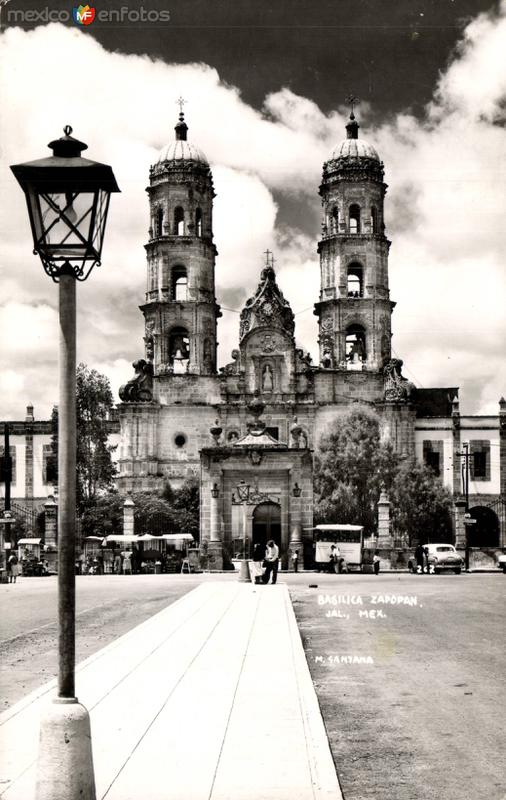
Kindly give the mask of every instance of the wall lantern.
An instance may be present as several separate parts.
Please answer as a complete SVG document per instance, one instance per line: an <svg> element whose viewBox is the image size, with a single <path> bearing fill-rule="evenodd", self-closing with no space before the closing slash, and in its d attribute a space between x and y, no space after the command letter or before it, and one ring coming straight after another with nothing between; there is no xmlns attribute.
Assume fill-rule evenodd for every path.
<svg viewBox="0 0 506 800"><path fill-rule="evenodd" d="M247 502L249 498L250 489L250 485L243 480L241 480L237 486L237 491L239 498L241 502Z"/></svg>
<svg viewBox="0 0 506 800"><path fill-rule="evenodd" d="M301 496L301 490L302 492L301 486L300 488L297 482L296 482L292 490L293 497L297 498Z"/></svg>
<svg viewBox="0 0 506 800"><path fill-rule="evenodd" d="M56 282L63 272L69 272L78 280L82 281L87 278L94 266L100 266L101 255L110 196L111 192L120 192L110 166L82 158L81 153L88 146L71 136L72 128L68 125L64 129L65 135L47 145L53 150L53 155L42 159L11 166L13 172L25 194L33 239L34 253L40 256L45 271Z"/></svg>
<svg viewBox="0 0 506 800"><path fill-rule="evenodd" d="M215 499L219 497L219 488L216 482L214 484L211 490L211 497Z"/></svg>

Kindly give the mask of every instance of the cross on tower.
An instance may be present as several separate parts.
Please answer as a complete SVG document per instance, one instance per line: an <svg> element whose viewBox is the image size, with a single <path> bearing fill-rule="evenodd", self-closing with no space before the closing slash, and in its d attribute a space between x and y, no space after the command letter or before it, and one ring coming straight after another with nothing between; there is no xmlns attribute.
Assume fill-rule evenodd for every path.
<svg viewBox="0 0 506 800"><path fill-rule="evenodd" d="M180 117L182 117L184 113L183 108L187 101L186 101L180 96L176 102L177 105L179 105L180 111Z"/></svg>
<svg viewBox="0 0 506 800"><path fill-rule="evenodd" d="M358 104L360 101L358 97L352 94L351 94L347 96L346 101L350 106L351 111L350 115L352 119L354 116L354 106Z"/></svg>
<svg viewBox="0 0 506 800"><path fill-rule="evenodd" d="M265 266L273 268L275 260L272 252L268 249L267 248L264 252L265 258L266 256Z"/></svg>

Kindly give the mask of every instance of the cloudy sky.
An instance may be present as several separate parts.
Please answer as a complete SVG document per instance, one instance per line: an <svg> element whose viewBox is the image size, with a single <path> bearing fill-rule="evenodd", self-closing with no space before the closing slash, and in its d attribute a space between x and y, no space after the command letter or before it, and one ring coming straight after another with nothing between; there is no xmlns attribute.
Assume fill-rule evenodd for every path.
<svg viewBox="0 0 506 800"><path fill-rule="evenodd" d="M391 297L398 303L393 315L394 351L405 362L405 374L419 386L459 386L463 413L497 413L499 397L505 394L506 293L504 259L506 196L506 3L475 0L270 0L144 2L145 9L170 10L170 21L162 24L96 22L83 30L70 22L17 26L7 23L6 10L44 9L44 3L12 0L4 10L0 62L0 204L1 268L0 323L0 419L22 419L27 402L33 402L37 419L47 417L57 397L57 289L32 253L24 198L7 165L41 157L66 123L90 146L86 156L112 164L122 193L112 198L102 266L78 290L78 358L108 375L115 390L131 376L131 361L143 355L143 320L137 306L143 302L148 215L146 188L149 168L164 144L172 139L177 113L176 98L183 95L190 139L205 152L212 166L216 191L214 233L219 254L216 271L218 300L225 310L219 328L219 364L227 363L238 336L238 311L256 286L266 246L275 252L279 282L295 313L297 340L316 357L317 326L311 307L318 298L319 270L316 248L320 226L318 189L322 165L344 134L347 94L358 93L361 136L376 146L384 162L389 187L386 204L387 233L392 242L390 261ZM107 8L140 9L140 2L109 2ZM68 12L73 2L56 2L49 8Z"/></svg>

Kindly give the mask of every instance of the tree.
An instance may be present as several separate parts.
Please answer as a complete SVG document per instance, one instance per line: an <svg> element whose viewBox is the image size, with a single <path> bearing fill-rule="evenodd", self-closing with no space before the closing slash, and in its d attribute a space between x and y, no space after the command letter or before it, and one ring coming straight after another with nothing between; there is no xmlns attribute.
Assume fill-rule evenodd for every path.
<svg viewBox="0 0 506 800"><path fill-rule="evenodd" d="M368 407L356 406L335 419L328 432L321 437L315 457L314 483L315 497L315 522L336 522L362 524L367 534L372 533L376 526L377 504L382 486L389 490L395 477L398 466L398 459L390 444L381 441L379 416Z"/></svg>
<svg viewBox="0 0 506 800"><path fill-rule="evenodd" d="M76 371L76 435L77 441L76 464L76 475L77 479L76 496L78 512L81 516L85 508L94 504L99 494L112 489L116 468L112 460L112 454L117 446L108 444L108 423L114 409L114 401L108 378L104 375L80 362ZM58 443L58 409L55 405L52 414L52 453L47 466L54 471L57 479Z"/></svg>
<svg viewBox="0 0 506 800"><path fill-rule="evenodd" d="M315 495L315 521L363 524L367 535L376 530L377 505L382 487L386 489L390 498L393 529L400 533L407 534L410 544L419 541L452 541L451 511L452 501L450 493L431 469L410 459L400 459L389 442L381 441L380 417L372 410L358 406L335 419L328 433L321 438L315 457L314 483Z"/></svg>
<svg viewBox="0 0 506 800"><path fill-rule="evenodd" d="M77 501L80 508L95 501L98 492L112 488L116 470L112 460L112 453L116 447L108 444L108 422L114 407L114 401L108 378L95 370L89 368L81 362L76 370L77 460Z"/></svg>
<svg viewBox="0 0 506 800"><path fill-rule="evenodd" d="M410 544L432 541L449 542L453 540L451 513L452 505L452 496L431 468L420 464L407 462L401 465L391 488L390 497L392 504L392 521L395 529L408 534Z"/></svg>

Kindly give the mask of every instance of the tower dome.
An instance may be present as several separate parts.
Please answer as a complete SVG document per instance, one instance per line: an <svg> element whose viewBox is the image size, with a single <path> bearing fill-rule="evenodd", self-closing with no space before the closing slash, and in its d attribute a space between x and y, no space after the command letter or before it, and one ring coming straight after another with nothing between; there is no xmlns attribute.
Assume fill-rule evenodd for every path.
<svg viewBox="0 0 506 800"><path fill-rule="evenodd" d="M333 151L331 157L331 161L337 161L341 159L348 159L352 160L359 159L369 159L375 161L380 162L379 156L374 147L358 136L359 125L355 118L353 110L350 115L350 119L346 126L347 135L346 139L342 140Z"/></svg>
<svg viewBox="0 0 506 800"><path fill-rule="evenodd" d="M182 162L180 161L200 163L208 167L208 161L204 153L192 143L188 141L187 137L188 127L184 119L184 113L181 111L179 115L179 120L175 127L175 139L163 147L159 154L156 165L159 165L168 162Z"/></svg>

